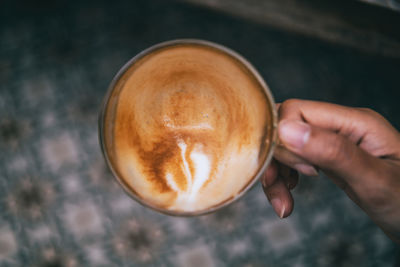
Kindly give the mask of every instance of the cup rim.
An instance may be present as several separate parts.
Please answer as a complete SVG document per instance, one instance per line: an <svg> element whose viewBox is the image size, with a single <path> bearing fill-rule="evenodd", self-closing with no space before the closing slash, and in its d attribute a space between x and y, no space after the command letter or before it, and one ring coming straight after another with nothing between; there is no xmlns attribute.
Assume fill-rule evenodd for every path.
<svg viewBox="0 0 400 267"><path fill-rule="evenodd" d="M116 179L127 195L142 205L156 211L167 215L187 217L198 216L212 213L229 205L235 202L251 189L260 178L271 161L278 141L277 126L278 120L277 112L275 106L275 101L270 89L262 77L252 64L240 54L224 46L213 42L200 39L177 39L158 43L143 50L122 66L112 80L108 87L101 106L98 119L98 136L101 150L107 165ZM229 199L224 201L209 208L195 211L177 211L159 207L137 196L118 174L110 160L105 143L104 136L104 128L106 111L109 103L110 97L116 87L115 86L128 69L143 57L155 51L172 46L180 45L181 44L190 44L210 47L224 53L237 60L246 67L255 78L262 88L267 97L271 109L272 121L272 132L271 141L268 153L263 163L249 183L237 194Z"/></svg>

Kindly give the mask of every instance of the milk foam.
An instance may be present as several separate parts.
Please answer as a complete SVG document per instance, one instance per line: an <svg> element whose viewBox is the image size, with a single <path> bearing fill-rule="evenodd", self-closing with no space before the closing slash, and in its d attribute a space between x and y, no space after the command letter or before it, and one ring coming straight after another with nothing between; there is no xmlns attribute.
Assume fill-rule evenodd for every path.
<svg viewBox="0 0 400 267"><path fill-rule="evenodd" d="M145 57L131 67L120 79L116 86L119 90L112 97L114 106L110 105L106 118L113 127L105 137L111 150L110 159L123 182L143 201L157 207L174 211L186 211L190 212L205 210L234 198L248 185L259 169L260 165L265 159L270 140L271 116L268 102L262 87L240 62L225 54L211 48L193 45L183 45L161 50Z"/></svg>
<svg viewBox="0 0 400 267"><path fill-rule="evenodd" d="M181 167L185 170L184 174L187 180L187 186L186 190L180 190L176 185L172 187L178 195L176 202L185 207L185 210L192 210L196 207L195 202L199 191L205 182L209 179L210 169L211 167L209 158L203 153L199 150L195 150L190 153L190 158L193 164L193 170L194 175L190 172L188 163L186 157L186 151L187 145L183 142L178 142L178 146L180 147L181 151L182 163ZM170 173L167 173L167 179L169 183L173 184L174 178Z"/></svg>
<svg viewBox="0 0 400 267"><path fill-rule="evenodd" d="M201 173L195 177L192 189L189 193L183 192L179 194L174 205L172 205L170 209L177 210L194 211L201 210L214 205L230 197L234 197L249 182L242 178L254 175L254 173L258 168L257 153L256 149L252 150L243 151L240 153L230 155L223 159L220 163L222 167L209 184L200 191L205 182L206 181L212 178L208 176L209 168L209 163L206 157L200 154L203 159L199 160L197 165Z"/></svg>

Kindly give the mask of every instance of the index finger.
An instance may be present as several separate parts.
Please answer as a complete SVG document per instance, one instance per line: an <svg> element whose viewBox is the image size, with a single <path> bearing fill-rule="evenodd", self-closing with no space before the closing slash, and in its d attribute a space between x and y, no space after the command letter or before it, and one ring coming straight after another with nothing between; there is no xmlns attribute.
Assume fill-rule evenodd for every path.
<svg viewBox="0 0 400 267"><path fill-rule="evenodd" d="M321 128L339 133L349 138L352 142L357 143L360 138L365 135L368 128L365 122L365 114L358 109L343 106L330 103L306 100L290 99L279 105L278 113L279 115L279 120L300 120Z"/></svg>

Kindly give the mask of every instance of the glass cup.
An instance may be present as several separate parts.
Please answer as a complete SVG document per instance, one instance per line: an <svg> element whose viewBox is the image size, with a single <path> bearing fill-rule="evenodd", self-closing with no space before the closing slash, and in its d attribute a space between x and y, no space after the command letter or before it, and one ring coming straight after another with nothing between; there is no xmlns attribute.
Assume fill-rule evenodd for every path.
<svg viewBox="0 0 400 267"><path fill-rule="evenodd" d="M277 116L274 99L266 83L254 67L243 57L230 49L218 44L207 41L194 39L178 39L157 44L141 52L130 60L121 68L113 79L104 98L99 117L99 141L106 163L119 183L128 195L143 205L165 214L177 216L192 216L201 215L213 212L226 206L237 200L249 190L263 174L271 160L273 155L274 149L277 143ZM119 83L121 79L126 79L127 72L134 67L138 67L136 64L145 57L163 49L171 48L183 45L204 47L213 49L233 59L241 65L252 78L257 82L259 87L262 88L265 98L269 119L267 122L268 133L263 138L262 142L265 146L263 147L265 156L259 163L258 169L255 175L251 177L243 188L232 197L205 209L190 211L175 210L156 205L147 199L143 198L124 178L115 162L115 154L113 144L114 133L113 132L117 106L121 89Z"/></svg>

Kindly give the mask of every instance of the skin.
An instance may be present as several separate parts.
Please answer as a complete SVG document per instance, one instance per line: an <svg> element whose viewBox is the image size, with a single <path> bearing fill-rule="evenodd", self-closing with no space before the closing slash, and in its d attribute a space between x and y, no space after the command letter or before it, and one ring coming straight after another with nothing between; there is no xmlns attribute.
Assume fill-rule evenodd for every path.
<svg viewBox="0 0 400 267"><path fill-rule="evenodd" d="M298 173L316 177L320 169L353 200L393 241L400 243L400 133L383 117L374 111L363 108L351 108L328 103L292 99L284 102L278 106L279 122L278 129L280 144L276 150L273 161L268 168L261 181L265 194L280 218L288 217L293 209L294 202L290 192L296 185L298 181Z"/></svg>

